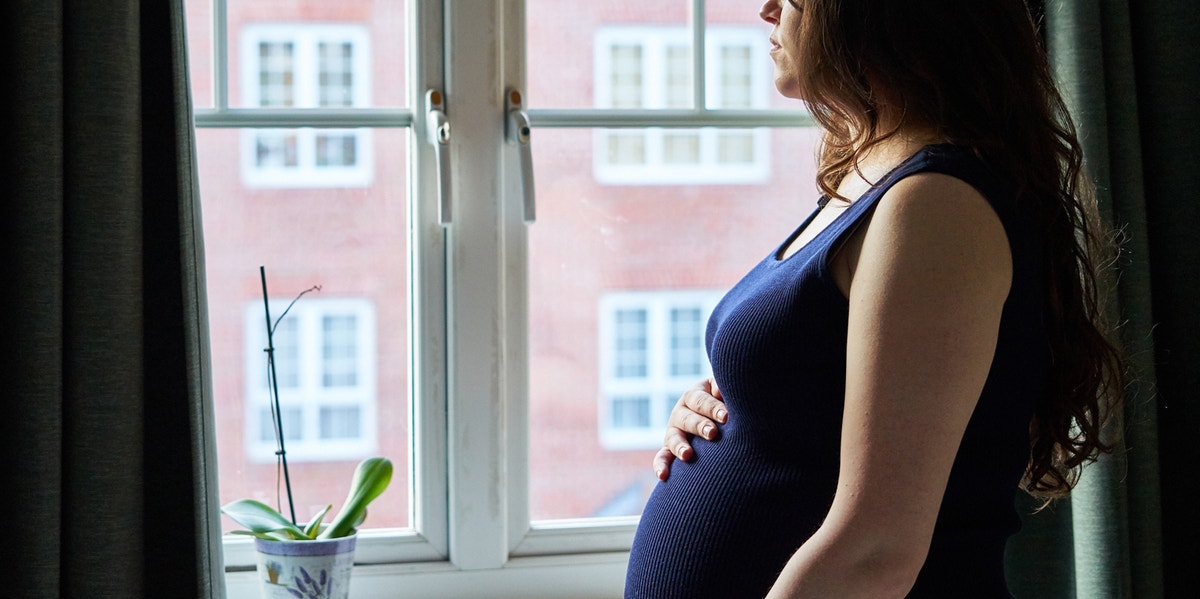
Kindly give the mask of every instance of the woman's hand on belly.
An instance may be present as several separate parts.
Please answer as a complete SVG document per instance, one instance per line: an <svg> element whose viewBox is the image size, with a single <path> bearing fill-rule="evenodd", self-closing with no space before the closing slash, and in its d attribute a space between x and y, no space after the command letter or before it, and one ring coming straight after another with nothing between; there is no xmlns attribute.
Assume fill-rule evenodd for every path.
<svg viewBox="0 0 1200 599"><path fill-rule="evenodd" d="M714 379L710 378L699 383L681 396L672 410L665 433L663 447L658 451L653 460L653 467L659 479L665 481L669 476L671 464L677 458L687 461L695 456L690 442L693 436L699 436L710 441L716 440L718 433L716 423L726 423L728 414L720 392Z"/></svg>

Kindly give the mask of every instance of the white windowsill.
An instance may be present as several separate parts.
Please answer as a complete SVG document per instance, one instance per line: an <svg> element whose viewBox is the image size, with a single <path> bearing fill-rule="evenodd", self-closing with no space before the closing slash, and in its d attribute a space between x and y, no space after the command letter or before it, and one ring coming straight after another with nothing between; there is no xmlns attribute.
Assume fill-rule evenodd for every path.
<svg viewBox="0 0 1200 599"><path fill-rule="evenodd" d="M616 598L622 595L628 552L611 552L560 556L512 558L502 568L464 571L445 561L379 565L356 564L352 575L351 588L353 599L493 598L531 599ZM254 599L259 597L259 581L255 570L228 572L226 576L228 599Z"/></svg>

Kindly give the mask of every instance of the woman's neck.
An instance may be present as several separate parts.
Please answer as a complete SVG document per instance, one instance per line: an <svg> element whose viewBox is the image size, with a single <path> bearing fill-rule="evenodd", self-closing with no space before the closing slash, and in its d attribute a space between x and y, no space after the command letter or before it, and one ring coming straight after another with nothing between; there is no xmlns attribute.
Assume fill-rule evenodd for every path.
<svg viewBox="0 0 1200 599"><path fill-rule="evenodd" d="M856 156L854 165L838 186L838 195L852 199L857 197L868 188L875 184L902 162L913 155L925 146L943 142L938 137L920 132L899 131L894 134L870 145Z"/></svg>

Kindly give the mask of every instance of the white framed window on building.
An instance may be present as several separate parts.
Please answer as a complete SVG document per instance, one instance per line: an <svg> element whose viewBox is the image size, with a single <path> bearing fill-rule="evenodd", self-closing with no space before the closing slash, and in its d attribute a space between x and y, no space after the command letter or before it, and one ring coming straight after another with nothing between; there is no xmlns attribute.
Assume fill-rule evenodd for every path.
<svg viewBox="0 0 1200 599"><path fill-rule="evenodd" d="M242 91L246 106L264 109L320 108L325 109L361 108L370 105L370 49L368 33L363 26L340 24L254 24L244 27L241 37ZM297 128L243 129L241 141L242 178L246 186L272 188L368 186L374 172L371 129Z"/></svg>
<svg viewBox="0 0 1200 599"><path fill-rule="evenodd" d="M769 131L765 128L735 129L709 127L696 129L651 127L640 129L601 129L594 136L594 170L597 181L608 184L752 184L766 181L770 173ZM685 27L628 26L603 28L596 31L594 47L595 101L597 108L635 110L693 108L691 32ZM769 66L761 59L767 50L761 29L746 27L710 27L706 33L705 65L708 109L737 110L765 109L768 103Z"/></svg>
<svg viewBox="0 0 1200 599"><path fill-rule="evenodd" d="M278 321L273 334L275 372L279 392L280 416L288 458L297 461L343 460L367 457L377 446L377 437L374 425L376 408L376 363L374 310L369 300L352 298L323 299L307 296L296 302L280 320L288 302L271 301L272 317ZM245 451L252 461L273 460L276 443L275 428L270 407L270 385L266 352L267 342L265 315L261 302L246 305L244 317L246 406Z"/></svg>
<svg viewBox="0 0 1200 599"><path fill-rule="evenodd" d="M671 290L628 291L605 294L600 300L599 317L600 393L598 423L601 443L608 449L629 449L652 448L659 446L672 407L684 391L711 373L704 344L708 318L723 293L718 290Z"/></svg>

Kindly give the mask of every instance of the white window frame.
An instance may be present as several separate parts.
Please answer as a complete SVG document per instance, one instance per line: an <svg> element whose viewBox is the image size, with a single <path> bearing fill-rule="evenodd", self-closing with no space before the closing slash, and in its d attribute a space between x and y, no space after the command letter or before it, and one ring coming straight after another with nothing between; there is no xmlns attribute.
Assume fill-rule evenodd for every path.
<svg viewBox="0 0 1200 599"><path fill-rule="evenodd" d="M373 454L378 446L376 419L377 414L376 333L374 308L370 301L360 298L323 298L306 295L294 304L284 318L295 320L299 337L298 373L279 373L279 378L297 376L298 386L279 386L280 406L285 418L289 410L299 409L303 416L300 438L284 438L288 459L295 461L322 461L362 459ZM267 386L265 314L263 304L251 302L244 308L245 406L244 446L248 460L259 462L274 461L275 438L263 439L259 432L274 425L262 422L263 417L269 414L270 396ZM323 319L328 316L352 316L355 320L356 356L356 384L348 387L328 388L321 381L324 370L322 362ZM359 409L360 433L358 437L342 439L321 439L320 434L320 409L329 407L354 407ZM271 304L272 318L278 320L290 301L272 299Z"/></svg>
<svg viewBox="0 0 1200 599"><path fill-rule="evenodd" d="M700 309L700 348L703 357L704 329L709 317L722 295L721 290L646 290L607 293L599 301L600 397L598 403L598 432L603 447L616 450L648 449L660 446L670 410L681 393L712 372L706 356L698 372L675 375L670 372L672 330L670 316L673 309ZM617 375L617 313L624 310L644 310L647 315L646 375L642 377L621 377ZM650 421L643 427L617 427L613 425L613 405L616 400L637 395L648 396Z"/></svg>
<svg viewBox="0 0 1200 599"><path fill-rule="evenodd" d="M652 127L638 130L620 129L600 129L593 137L593 173L599 183L613 185L746 184L764 183L770 176L770 132L766 127L735 131L750 135L753 160L745 163L723 163L719 158L722 129L707 127L696 129L670 129ZM611 48L619 44L642 47L642 78L644 82L663 82L667 81L666 52L669 46L692 46L692 34L688 28L677 26L608 26L597 30L594 39L594 84L596 108L611 109L612 83ZM749 47L752 56L763 56L768 50L762 28L713 26L706 29L705 81L719 81L722 75L719 54L721 49L727 47ZM665 141L674 130L698 136L698 161L672 164L665 159ZM646 155L641 163L614 163L609 161L609 139L619 135L638 135ZM765 91L770 72L765 61L753 61L750 70L750 109L765 109L770 101ZM643 83L640 109L680 108L668 106L665 83L649 84ZM713 109L723 108L720 85L710 87L709 103Z"/></svg>
<svg viewBox="0 0 1200 599"><path fill-rule="evenodd" d="M372 130L365 128L303 128L242 129L240 139L241 174L243 183L249 188L301 188L366 187L372 183L374 166ZM293 106L269 108L318 109L320 92L318 74L320 59L317 49L320 43L349 43L353 49L352 63L351 108L362 108L370 105L371 81L370 39L365 26L345 24L264 23L248 25L241 31L241 87L244 104L249 107L259 107L261 89L258 80L260 74L258 48L264 42L292 43L295 49L294 62ZM297 148L297 166L258 165L257 147L261 138L273 136L295 136ZM355 159L353 164L344 166L322 166L317 164L317 143L321 135L350 136L355 142Z"/></svg>

